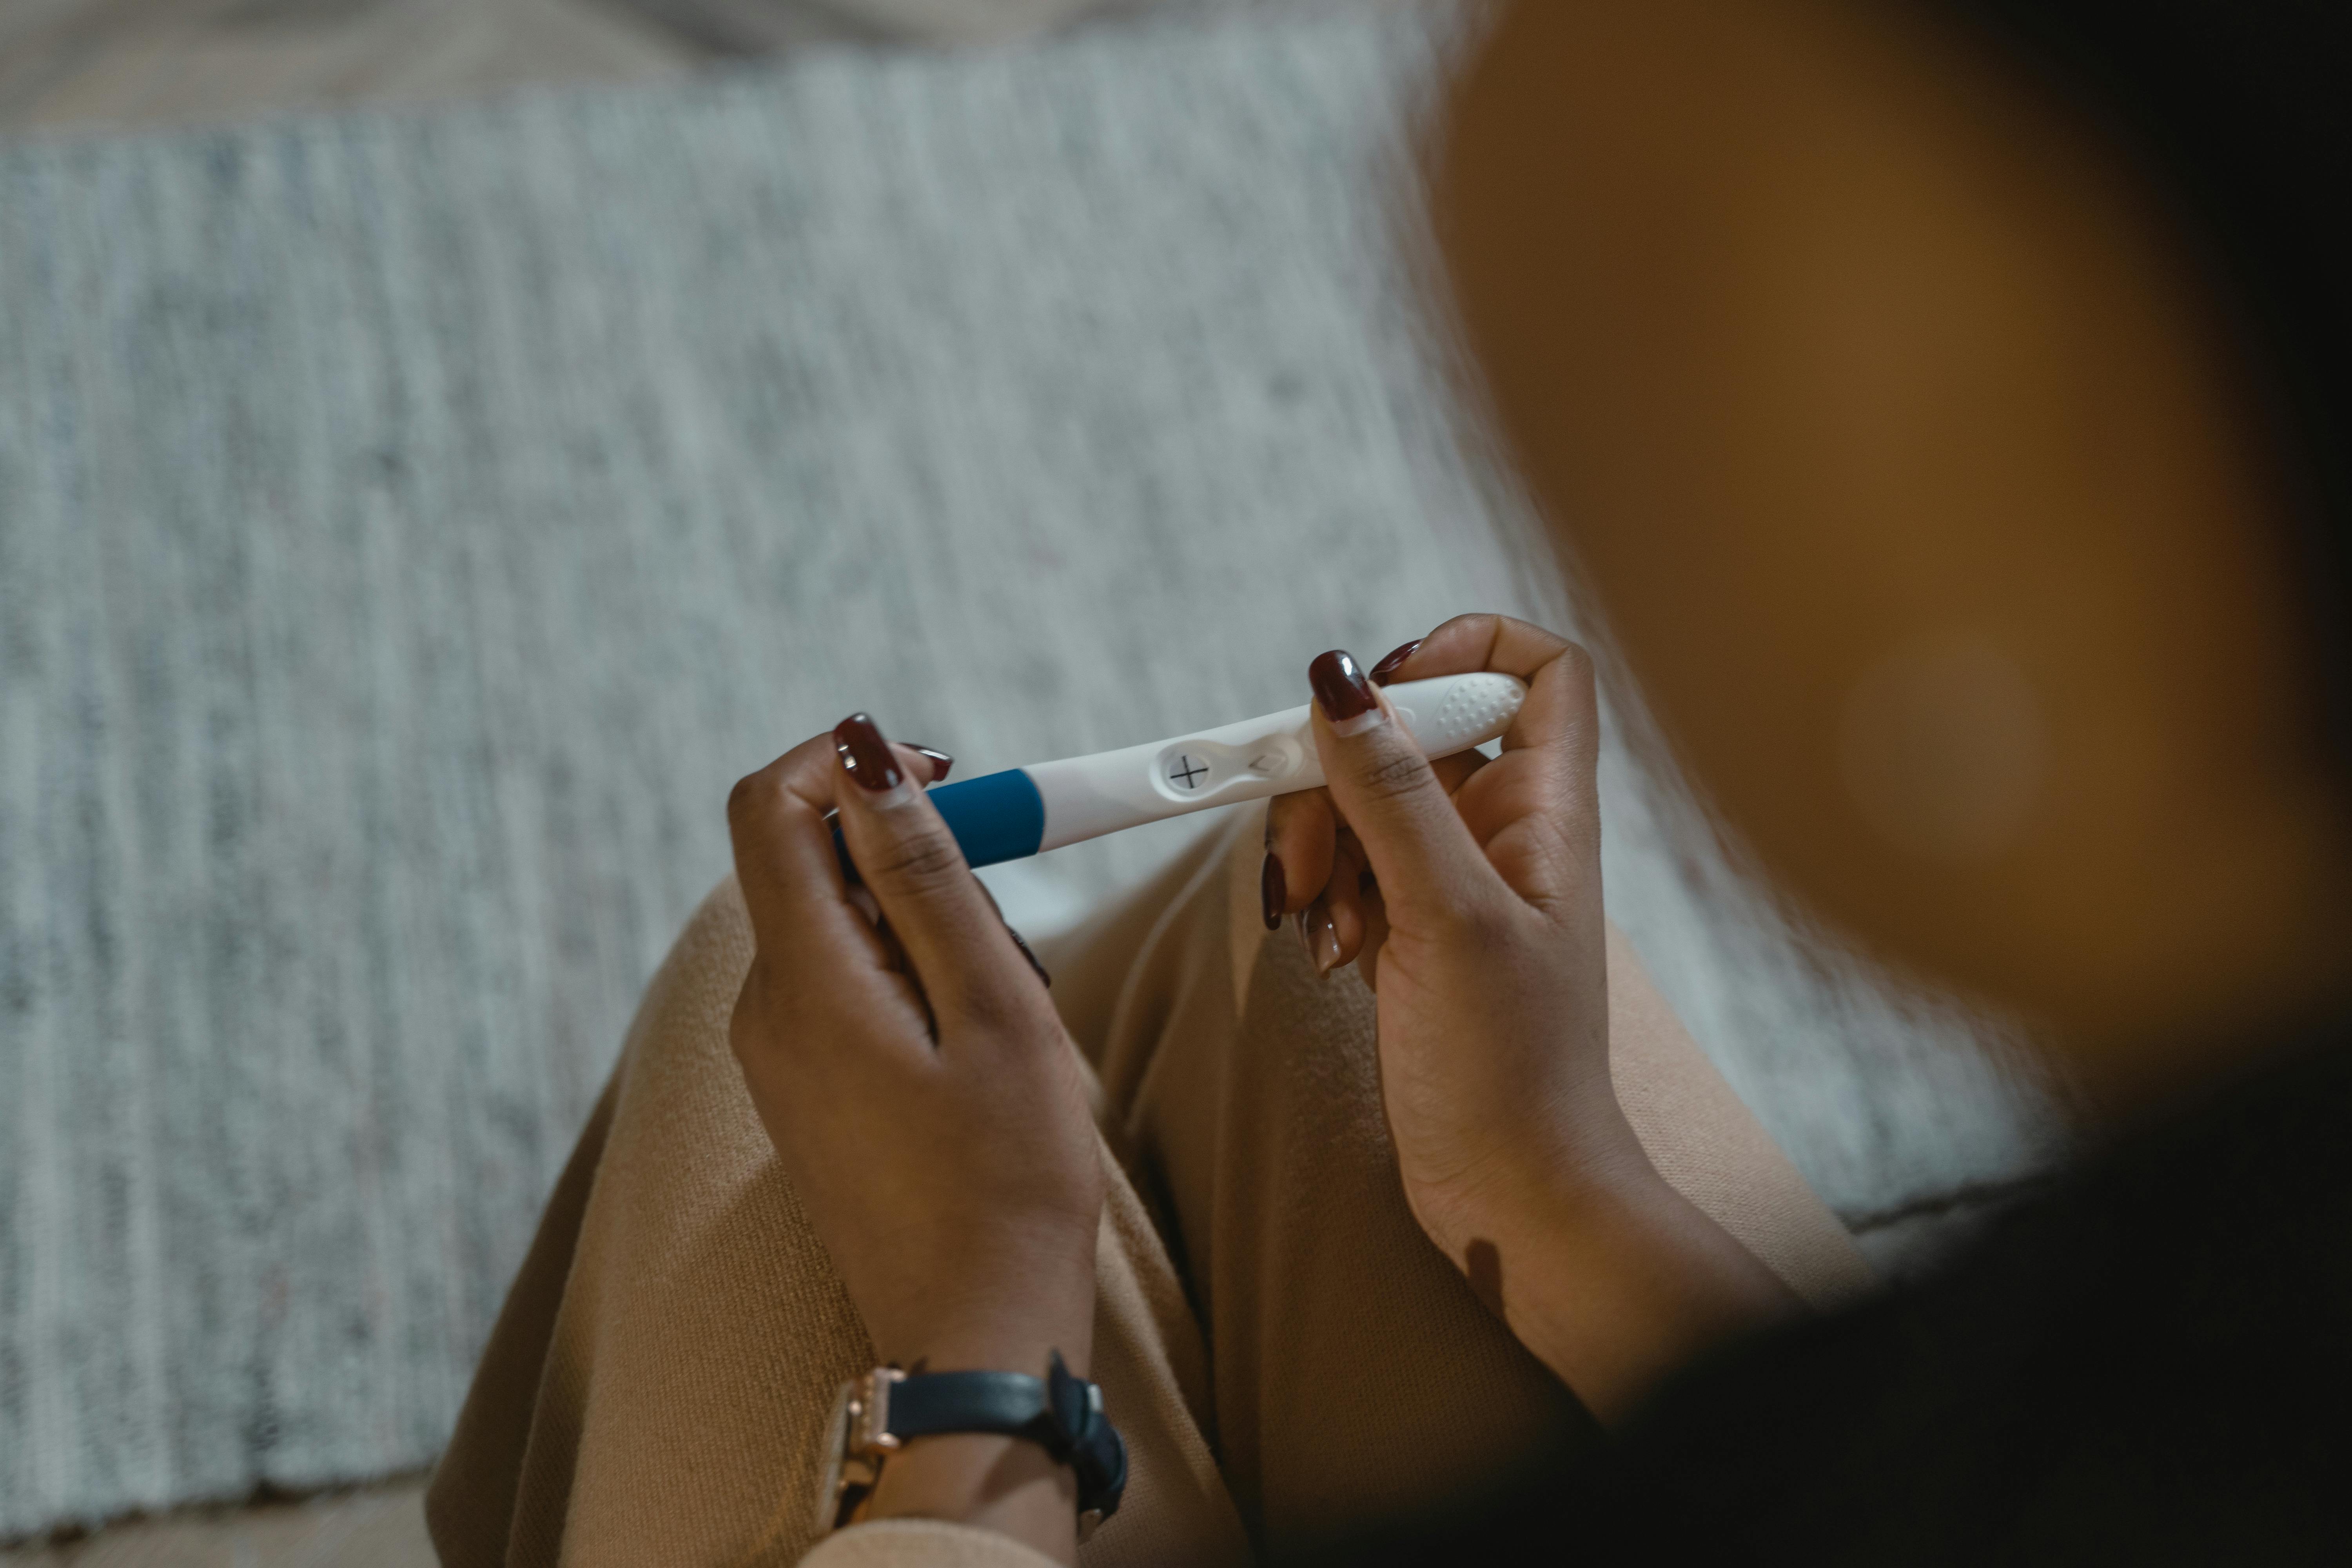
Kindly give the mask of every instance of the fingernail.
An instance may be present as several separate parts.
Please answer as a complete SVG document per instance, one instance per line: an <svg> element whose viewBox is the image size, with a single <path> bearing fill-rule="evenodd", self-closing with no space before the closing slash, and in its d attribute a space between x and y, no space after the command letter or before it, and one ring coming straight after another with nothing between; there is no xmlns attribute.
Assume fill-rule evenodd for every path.
<svg viewBox="0 0 2352 1568"><path fill-rule="evenodd" d="M1348 652L1335 649L1318 656L1309 666L1310 684L1318 704L1339 735L1350 737L1383 723L1385 716L1371 686Z"/></svg>
<svg viewBox="0 0 2352 1568"><path fill-rule="evenodd" d="M1375 684L1384 686L1391 681L1396 672L1421 645L1423 639L1415 638L1402 645L1382 658L1370 671L1370 679Z"/></svg>
<svg viewBox="0 0 2352 1568"><path fill-rule="evenodd" d="M1050 974L1025 941L1017 931L1007 923L1004 928L1043 985L1050 989L1052 982Z"/></svg>
<svg viewBox="0 0 2352 1568"><path fill-rule="evenodd" d="M911 797L912 791L905 787L905 779L884 736L867 714L858 711L843 720L833 731L836 751L845 769L877 805L889 806Z"/></svg>
<svg viewBox="0 0 2352 1568"><path fill-rule="evenodd" d="M1279 858L1270 852L1265 858L1261 879L1263 915L1266 930L1270 931L1278 929L1286 900L1286 885L1284 870Z"/></svg>
<svg viewBox="0 0 2352 1568"><path fill-rule="evenodd" d="M910 744L910 748L925 757L934 765L929 784L935 784L944 782L954 763L952 755L927 746Z"/></svg>
<svg viewBox="0 0 2352 1568"><path fill-rule="evenodd" d="M1319 897L1298 917L1298 932L1309 963L1319 979L1326 978L1338 958L1338 938L1326 904Z"/></svg>

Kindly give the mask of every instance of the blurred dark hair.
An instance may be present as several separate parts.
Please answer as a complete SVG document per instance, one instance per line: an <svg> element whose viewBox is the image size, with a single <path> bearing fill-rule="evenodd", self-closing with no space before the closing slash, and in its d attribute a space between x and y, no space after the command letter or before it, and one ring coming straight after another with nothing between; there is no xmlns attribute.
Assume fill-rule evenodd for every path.
<svg viewBox="0 0 2352 1568"><path fill-rule="evenodd" d="M2329 740L2339 768L2352 774L2352 232L2339 213L2352 195L2352 7L2346 0L1958 0L1954 8L2046 78L2059 93L2092 113L2171 206L2232 317L2280 443L2295 523L2294 566L2306 594Z"/></svg>

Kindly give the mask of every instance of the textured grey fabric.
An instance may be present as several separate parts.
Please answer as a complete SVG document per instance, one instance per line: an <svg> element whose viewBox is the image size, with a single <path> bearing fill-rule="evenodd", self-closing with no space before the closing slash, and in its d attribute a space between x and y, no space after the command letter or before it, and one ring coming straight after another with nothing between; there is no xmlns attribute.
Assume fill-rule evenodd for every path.
<svg viewBox="0 0 2352 1568"><path fill-rule="evenodd" d="M15 145L0 169L0 1537L146 1504L390 1472L434 1454L540 1204L672 930L728 862L720 805L731 778L861 705L896 735L953 750L966 773L1147 739L1301 701L1305 660L1333 644L1374 655L1457 609L1496 605L1565 621L1550 590L1513 563L1525 524L1508 486L1458 434L1433 328L1414 301L1403 130L1445 52L1417 24L1342 18L1091 33L1023 52L962 58L837 56L671 89L548 95L429 115L290 120L213 134ZM1728 871L1682 797L1635 763L1622 708L1607 767L1611 902L1710 1049L1832 1202L1857 1215L2001 1176L2034 1156L2042 1123L1936 1007L1894 1001L1836 957L1801 952ZM1087 895L1134 876L1183 831L1163 827L1051 857L1029 881Z"/></svg>

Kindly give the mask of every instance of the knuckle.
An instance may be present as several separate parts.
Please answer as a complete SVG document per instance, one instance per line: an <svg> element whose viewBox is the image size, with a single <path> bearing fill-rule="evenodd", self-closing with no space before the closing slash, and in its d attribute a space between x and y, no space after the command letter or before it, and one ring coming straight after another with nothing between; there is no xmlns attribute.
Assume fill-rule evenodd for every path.
<svg viewBox="0 0 2352 1568"><path fill-rule="evenodd" d="M1407 800L1426 791L1434 781L1425 759L1410 748L1400 748L1374 761L1360 777L1360 785L1368 797L1376 802Z"/></svg>
<svg viewBox="0 0 2352 1568"><path fill-rule="evenodd" d="M924 829L898 839L876 856L874 865L862 868L868 880L878 879L918 893L950 884L964 870L963 858L953 838L943 830Z"/></svg>
<svg viewBox="0 0 2352 1568"><path fill-rule="evenodd" d="M730 824L740 823L754 804L763 774L754 773L739 778L730 790L726 807Z"/></svg>
<svg viewBox="0 0 2352 1568"><path fill-rule="evenodd" d="M1000 1039L1015 1039L1034 1030L1034 1021L1026 1003L1006 987L982 979L960 986L956 1000L956 1020L962 1030Z"/></svg>
<svg viewBox="0 0 2352 1568"><path fill-rule="evenodd" d="M772 806L782 793L782 785L776 766L772 764L737 779L730 791L726 805L727 818L731 827L740 827L764 810Z"/></svg>

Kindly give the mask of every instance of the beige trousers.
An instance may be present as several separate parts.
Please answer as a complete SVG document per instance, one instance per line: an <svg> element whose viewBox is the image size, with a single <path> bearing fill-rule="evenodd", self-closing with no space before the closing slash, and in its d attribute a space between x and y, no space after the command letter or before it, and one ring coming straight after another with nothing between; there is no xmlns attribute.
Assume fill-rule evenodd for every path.
<svg viewBox="0 0 2352 1568"><path fill-rule="evenodd" d="M1131 1450L1127 1503L1082 1549L1087 1564L1212 1564L1318 1547L1477 1500L1522 1473L1589 1452L1599 1434L1572 1395L1493 1318L1414 1225L1403 1200L1379 1095L1371 996L1351 970L1318 983L1291 931L1265 933L1257 911L1261 814L1245 813L1083 934L1045 955L1066 1021L1098 1076L1098 1120L1113 1172L1099 1241L1095 1373ZM592 1116L499 1319L427 1501L433 1536L446 1565L794 1563L812 1547L825 1425L840 1383L872 1362L860 1322L776 1163L728 1047L728 1020L751 954L749 923L731 879L706 900L649 987L612 1081ZM1610 969L1612 1071L1628 1115L1662 1173L1808 1298L1823 1302L1865 1284L1868 1274L1844 1233L1688 1038L1612 930ZM826 1563L952 1563L1028 1560L956 1529L866 1526L833 1540Z"/></svg>

